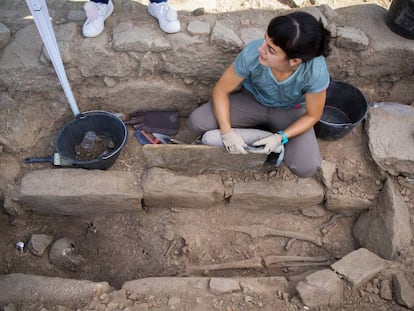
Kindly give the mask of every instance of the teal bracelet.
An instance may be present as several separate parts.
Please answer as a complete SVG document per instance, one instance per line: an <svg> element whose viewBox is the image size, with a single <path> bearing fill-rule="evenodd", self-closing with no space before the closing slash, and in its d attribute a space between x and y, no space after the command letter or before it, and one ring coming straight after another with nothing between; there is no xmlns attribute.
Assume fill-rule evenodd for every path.
<svg viewBox="0 0 414 311"><path fill-rule="evenodd" d="M281 144L283 145L287 143L289 140L285 133L283 132L285 131L278 131L277 134L279 134L282 138Z"/></svg>

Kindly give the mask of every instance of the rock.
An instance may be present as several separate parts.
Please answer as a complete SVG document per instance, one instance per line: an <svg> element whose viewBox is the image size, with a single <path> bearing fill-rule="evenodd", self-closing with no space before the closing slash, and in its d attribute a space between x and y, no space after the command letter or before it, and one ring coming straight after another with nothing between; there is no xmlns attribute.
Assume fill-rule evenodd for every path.
<svg viewBox="0 0 414 311"><path fill-rule="evenodd" d="M0 276L0 305L11 304L27 306L30 304L37 304L41 301L43 303L53 305L61 305L71 307L71 310L78 306L89 302L91 298L98 293L110 292L114 289L106 282L94 282L83 280L77 280L54 277L49 277L26 274L8 274Z"/></svg>
<svg viewBox="0 0 414 311"><path fill-rule="evenodd" d="M238 182L234 184L232 197L230 199L230 205L233 207L253 209L268 209L266 210L274 209L279 211L304 209L322 203L324 199L324 188L313 178L301 178L289 180L277 179L273 181L254 181Z"/></svg>
<svg viewBox="0 0 414 311"><path fill-rule="evenodd" d="M28 247L33 254L37 256L42 256L46 250L53 240L53 237L49 235L43 234L33 234L30 239L28 243Z"/></svg>
<svg viewBox="0 0 414 311"><path fill-rule="evenodd" d="M91 170L72 168L62 168L60 169L49 169L33 171L23 176L20 189L20 202L25 203L25 208L39 214L76 215L93 215L118 212L132 211L141 209L141 205L142 193L138 185L138 181L136 177L132 172L109 170Z"/></svg>
<svg viewBox="0 0 414 311"><path fill-rule="evenodd" d="M343 276L346 280L350 282L353 288L357 288L370 280L389 265L386 260L379 257L375 254L363 248L361 248L348 254L341 259L335 263L331 265L332 269L336 272Z"/></svg>
<svg viewBox="0 0 414 311"><path fill-rule="evenodd" d="M392 299L392 293L391 284L389 280L382 280L380 284L380 297L385 300L391 301Z"/></svg>
<svg viewBox="0 0 414 311"><path fill-rule="evenodd" d="M197 172L204 171L208 172L231 171L240 171L257 168L262 168L267 155L259 154L254 154L240 155L228 153L224 148L204 145L178 145L173 144L159 145L154 145L148 144L143 147L144 154L149 167L158 167L185 172ZM209 162L209 166L204 164Z"/></svg>
<svg viewBox="0 0 414 311"><path fill-rule="evenodd" d="M336 45L339 47L358 51L367 49L369 42L367 35L362 31L358 29L351 27L337 27L337 38Z"/></svg>
<svg viewBox="0 0 414 311"><path fill-rule="evenodd" d="M345 193L341 194L339 193L335 193L331 190L328 190L326 194L326 206L327 210L337 213L348 215L352 215L358 213L362 211L370 208L374 203L372 199L364 197L357 196L352 193Z"/></svg>
<svg viewBox="0 0 414 311"><path fill-rule="evenodd" d="M391 179L388 179L385 184L378 200L378 204L366 212L361 214L353 229L353 233L355 238L361 246L368 249L384 258L391 260L397 258L400 250L409 245L413 236L410 224L410 215L407 207L401 195Z"/></svg>
<svg viewBox="0 0 414 311"><path fill-rule="evenodd" d="M307 276L305 280L301 281L297 284L296 288L304 304L311 307L333 306L337 305L341 303L343 298L344 285L343 281L339 279L335 272L328 269L318 271Z"/></svg>
<svg viewBox="0 0 414 311"><path fill-rule="evenodd" d="M8 44L11 34L10 29L5 25L1 23L0 24L0 49L1 49Z"/></svg>
<svg viewBox="0 0 414 311"><path fill-rule="evenodd" d="M317 177L324 185L326 187L331 190L332 186L333 179L336 173L336 164L326 160L323 160L320 168L317 172Z"/></svg>
<svg viewBox="0 0 414 311"><path fill-rule="evenodd" d="M18 202L18 199L13 196L14 195L6 195L3 205L4 208L7 213L12 216L20 216L24 214L24 210Z"/></svg>
<svg viewBox="0 0 414 311"><path fill-rule="evenodd" d="M140 25L138 26L134 24L126 22L122 22L116 26L113 31L113 35L114 49L118 51L133 51L145 53L149 51L156 52L160 52L165 51L171 48L169 41L164 37L159 35L159 31L155 26L151 25Z"/></svg>
<svg viewBox="0 0 414 311"><path fill-rule="evenodd" d="M211 41L220 47L227 50L240 50L240 49L243 45L242 41L239 37L234 31L234 30L228 27L220 21L217 21L214 28L213 29L211 37Z"/></svg>
<svg viewBox="0 0 414 311"><path fill-rule="evenodd" d="M108 33L104 32L93 40L83 40L78 49L78 68L84 77L106 76L119 77L125 77L136 73L138 65L138 61L126 53L118 53L111 48ZM123 40L122 43L116 43L119 48L122 48ZM129 46L127 41L125 49L128 49ZM115 61L108 62L108 59L117 60ZM89 55L95 55L92 57Z"/></svg>
<svg viewBox="0 0 414 311"><path fill-rule="evenodd" d="M49 258L52 263L58 267L64 269L71 271L78 271L80 266L87 261L82 256L77 253L74 242L66 238L61 238L53 243L50 249L49 254Z"/></svg>
<svg viewBox="0 0 414 311"><path fill-rule="evenodd" d="M142 179L144 195L144 205L150 207L175 207L198 208L207 208L213 205L224 204L224 186L219 175L207 174L192 176L185 176L169 170L157 168L151 168L144 172Z"/></svg>
<svg viewBox="0 0 414 311"><path fill-rule="evenodd" d="M414 148L412 132L412 128L414 128L414 107L398 103L382 102L384 103L375 103L373 108L370 109L368 114L366 128L369 140L369 147L372 156L377 165L384 171L392 175L404 175L414 178Z"/></svg>
<svg viewBox="0 0 414 311"><path fill-rule="evenodd" d="M305 216L313 218L317 218L324 217L327 213L327 212L322 206L318 205L317 205L315 206L314 206L307 208L301 210L302 214Z"/></svg>
<svg viewBox="0 0 414 311"><path fill-rule="evenodd" d="M205 22L196 20L194 21L190 21L187 28L187 31L193 35L209 35L211 31L211 27L209 22Z"/></svg>
<svg viewBox="0 0 414 311"><path fill-rule="evenodd" d="M406 307L410 309L414 308L414 288L410 285L405 277L402 273L397 273L393 275L393 283L395 296L398 303L399 304Z"/></svg>
<svg viewBox="0 0 414 311"><path fill-rule="evenodd" d="M234 280L226 278L211 278L209 282L209 291L213 294L218 296L227 294L242 291L238 282Z"/></svg>

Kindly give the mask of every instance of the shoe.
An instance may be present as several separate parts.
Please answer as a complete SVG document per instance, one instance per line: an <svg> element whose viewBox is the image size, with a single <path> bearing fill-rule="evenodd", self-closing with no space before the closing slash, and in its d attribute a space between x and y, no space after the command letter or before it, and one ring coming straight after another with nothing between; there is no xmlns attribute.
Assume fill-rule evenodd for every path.
<svg viewBox="0 0 414 311"><path fill-rule="evenodd" d="M99 35L103 31L104 27L104 22L112 13L114 9L113 2L109 0L107 4L101 3L97 3L90 1L85 3L84 7L87 18L83 26L82 32L85 37L95 37Z"/></svg>
<svg viewBox="0 0 414 311"><path fill-rule="evenodd" d="M148 8L149 14L158 19L159 25L162 30L167 33L176 33L180 31L180 22L178 21L177 12L169 7L167 2L163 2L159 3L149 3Z"/></svg>

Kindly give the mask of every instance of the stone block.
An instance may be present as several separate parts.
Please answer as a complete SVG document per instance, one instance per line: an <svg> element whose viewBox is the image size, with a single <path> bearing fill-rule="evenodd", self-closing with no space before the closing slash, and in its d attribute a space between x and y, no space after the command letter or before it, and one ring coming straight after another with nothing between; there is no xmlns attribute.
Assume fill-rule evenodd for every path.
<svg viewBox="0 0 414 311"><path fill-rule="evenodd" d="M304 304L310 307L335 306L341 303L343 298L344 286L343 281L339 279L335 272L328 269L318 271L307 276L304 281L300 281L297 285L296 288Z"/></svg>
<svg viewBox="0 0 414 311"><path fill-rule="evenodd" d="M393 282L394 292L396 299L397 303L410 309L414 309L414 289L409 283L404 275L400 272L393 275Z"/></svg>
<svg viewBox="0 0 414 311"><path fill-rule="evenodd" d="M146 161L148 167L157 167L180 171L197 172L240 171L251 169L258 169L262 167L266 159L266 155L260 154L251 154L241 155L228 153L224 148L202 145L180 145L145 145L143 149Z"/></svg>
<svg viewBox="0 0 414 311"><path fill-rule="evenodd" d="M361 248L348 254L341 259L335 263L331 265L332 269L344 277L355 288L359 287L370 280L376 275L388 266L388 262L380 257L364 248Z"/></svg>
<svg viewBox="0 0 414 311"><path fill-rule="evenodd" d="M361 214L353 229L354 237L362 247L366 248L386 259L392 260L397 258L400 250L410 245L413 236L410 223L410 215L407 207L401 195L391 179L386 181L379 198L378 204L365 213Z"/></svg>
<svg viewBox="0 0 414 311"><path fill-rule="evenodd" d="M90 170L70 168L49 169L33 171L23 176L20 188L20 196L19 200L23 203L26 209L41 214L78 215L91 215L132 211L141 209L142 192L135 176L133 173L124 171L114 171Z"/></svg>
<svg viewBox="0 0 414 311"><path fill-rule="evenodd" d="M242 291L238 282L232 279L226 278L211 278L209 284L209 291L213 294L218 296L232 293Z"/></svg>
<svg viewBox="0 0 414 311"><path fill-rule="evenodd" d="M65 279L56 277L50 277L22 274L21 273L4 275L0 276L0 305L4 305L10 303L21 305L35 304L41 302L47 304L72 306L73 307L77 306L81 303L88 303L94 295L112 291L114 289L106 282L95 282L84 280Z"/></svg>
<svg viewBox="0 0 414 311"><path fill-rule="evenodd" d="M152 168L145 171L142 178L144 197L144 205L150 207L175 207L198 208L208 208L212 206L224 203L224 185L219 175L207 174L188 176L181 175L173 171L159 168Z"/></svg>
<svg viewBox="0 0 414 311"><path fill-rule="evenodd" d="M313 178L296 178L291 180L277 179L271 182L265 181L251 181L235 183L233 187L233 194L230 200L230 207L254 209L272 209L280 211L289 210L298 210L322 203L324 199L324 189L322 185Z"/></svg>
<svg viewBox="0 0 414 311"><path fill-rule="evenodd" d="M414 107L397 103L384 102L382 103L375 103L373 108L370 108L367 119L366 128L369 140L369 147L372 156L377 165L383 170L392 175L404 175L414 178L414 140L413 136L414 120Z"/></svg>

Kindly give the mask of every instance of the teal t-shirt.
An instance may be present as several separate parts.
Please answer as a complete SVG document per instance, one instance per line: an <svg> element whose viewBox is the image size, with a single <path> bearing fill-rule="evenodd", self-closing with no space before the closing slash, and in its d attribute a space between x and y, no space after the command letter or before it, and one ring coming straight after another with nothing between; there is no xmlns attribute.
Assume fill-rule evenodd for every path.
<svg viewBox="0 0 414 311"><path fill-rule="evenodd" d="M265 106L274 107L290 108L305 104L305 93L317 93L326 89L329 85L330 79L325 59L322 55L309 61L301 63L295 72L287 79L281 82L276 80L270 68L262 65L258 62L259 53L258 49L262 44L264 39L259 39L249 43L238 55L234 62L234 67L236 74L244 79L242 86L255 97L258 102Z"/></svg>

